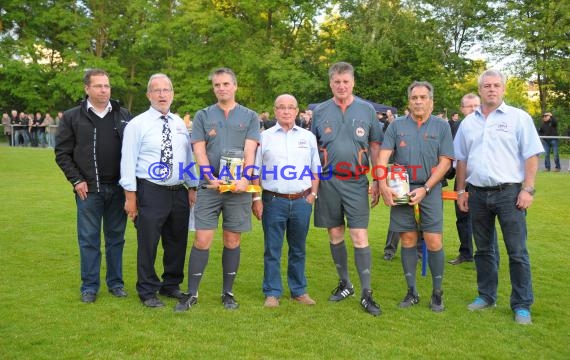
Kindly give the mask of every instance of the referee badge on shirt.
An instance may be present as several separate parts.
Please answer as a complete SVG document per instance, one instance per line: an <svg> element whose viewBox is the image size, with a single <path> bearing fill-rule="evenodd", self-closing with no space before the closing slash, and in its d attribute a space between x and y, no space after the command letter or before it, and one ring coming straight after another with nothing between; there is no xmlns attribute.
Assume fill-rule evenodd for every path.
<svg viewBox="0 0 570 360"><path fill-rule="evenodd" d="M366 132L363 127L358 127L355 132L358 137L363 137L366 133Z"/></svg>

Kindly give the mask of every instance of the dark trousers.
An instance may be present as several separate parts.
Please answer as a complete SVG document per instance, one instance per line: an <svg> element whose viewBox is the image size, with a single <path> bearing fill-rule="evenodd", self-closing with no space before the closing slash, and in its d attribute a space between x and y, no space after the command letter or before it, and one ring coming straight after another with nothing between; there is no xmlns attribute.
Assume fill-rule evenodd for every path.
<svg viewBox="0 0 570 360"><path fill-rule="evenodd" d="M472 215L474 239L477 247L475 258L479 296L489 303L497 302L498 270L494 248L495 226L495 218L498 218L509 258L509 264L511 287L510 305L513 310L520 308L529 309L534 300L532 286L530 260L526 244L527 240L526 211L516 208L516 200L521 188L520 184L505 187L501 190L490 190L470 189L469 206Z"/></svg>
<svg viewBox="0 0 570 360"><path fill-rule="evenodd" d="M458 206L455 200L456 227L460 242L459 250L459 254L462 258L467 259L473 259L472 225L470 213L461 211Z"/></svg>
<svg viewBox="0 0 570 360"><path fill-rule="evenodd" d="M111 289L124 286L122 271L122 256L125 241L124 237L127 219L123 208L125 200L123 189L117 184L100 184L100 192L88 193L86 200L81 200L78 195L75 195L77 207L77 223L78 241L80 252L81 278L82 281L80 291L98 294L100 284L101 250L101 229L103 229L105 248L106 270L106 282L108 289Z"/></svg>
<svg viewBox="0 0 570 360"><path fill-rule="evenodd" d="M388 230L386 240L386 244L384 250L385 255L389 254L391 255L395 255L397 251L398 245L400 238L400 233ZM418 254L421 258L422 254L422 243L424 242L422 234L419 234L417 244L416 246Z"/></svg>
<svg viewBox="0 0 570 360"><path fill-rule="evenodd" d="M137 292L143 301L154 296L162 288L168 291L179 289L179 284L183 282L188 234L189 209L188 192L183 188L175 191L144 181L139 181L137 187L138 215L136 222L138 247L137 254ZM157 253L158 242L162 238L163 256L163 268L162 281L158 278L154 266Z"/></svg>

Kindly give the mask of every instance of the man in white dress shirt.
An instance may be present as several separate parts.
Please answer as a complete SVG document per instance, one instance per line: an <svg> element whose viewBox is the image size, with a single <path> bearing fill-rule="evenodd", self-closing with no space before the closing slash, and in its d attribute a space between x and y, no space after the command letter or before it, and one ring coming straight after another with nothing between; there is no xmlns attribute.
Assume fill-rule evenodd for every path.
<svg viewBox="0 0 570 360"><path fill-rule="evenodd" d="M299 110L297 102L292 95L284 94L277 97L274 107L277 124L263 132L261 136L261 143L257 150L254 173L257 177L251 181L255 184L261 184L263 188L263 196L254 195L252 209L255 216L262 221L265 245L263 291L266 297L264 307L277 307L283 291L281 280L280 265L282 247L285 234L289 245L287 278L292 300L307 305L314 305L315 301L306 293L307 282L305 274L306 241L313 204L317 196L319 181L318 172L321 165L315 136L309 131L294 124Z"/></svg>

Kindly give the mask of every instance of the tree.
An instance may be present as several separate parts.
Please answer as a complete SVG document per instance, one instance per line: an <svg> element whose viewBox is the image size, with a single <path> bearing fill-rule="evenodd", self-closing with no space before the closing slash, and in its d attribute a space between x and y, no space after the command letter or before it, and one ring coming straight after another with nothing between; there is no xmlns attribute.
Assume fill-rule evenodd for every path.
<svg viewBox="0 0 570 360"><path fill-rule="evenodd" d="M399 1L381 0L369 0L371 1L343 2L341 8L341 15L338 20L343 23L347 30L341 33L335 45L336 52L333 59L351 62L356 68L356 91L361 96L378 102L382 102L403 109L407 104L407 87L415 80L431 81L435 88L435 106L438 110L450 107L457 103L457 95L453 91L453 85L456 81L456 76L447 70L445 54L447 47L446 39L437 32L432 23L424 21L411 9L401 5Z"/></svg>
<svg viewBox="0 0 570 360"><path fill-rule="evenodd" d="M569 45L570 37L570 3L566 1L546 0L505 0L501 13L501 23L504 29L499 39L498 46L491 48L497 56L518 55L513 65L515 71L521 78L533 78L538 86L541 112L547 111L550 105L561 99L568 100L570 96L569 88L570 82L570 49Z"/></svg>

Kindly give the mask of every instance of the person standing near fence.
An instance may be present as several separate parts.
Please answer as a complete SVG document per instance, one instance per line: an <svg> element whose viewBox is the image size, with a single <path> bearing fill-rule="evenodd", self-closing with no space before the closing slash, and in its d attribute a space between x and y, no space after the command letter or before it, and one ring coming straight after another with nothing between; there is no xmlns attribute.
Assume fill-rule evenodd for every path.
<svg viewBox="0 0 570 360"><path fill-rule="evenodd" d="M81 301L87 303L95 302L100 286L101 246L101 230L102 224L105 242L106 274L106 282L109 292L116 297L126 297L122 269L122 258L127 215L123 212L124 194L119 182L120 172L121 146L124 129L131 116L128 110L120 107L117 101L110 99L111 91L109 76L104 70L92 69L86 71L83 79L86 99L78 106L66 111L63 115L56 135L55 154L57 163L73 187L77 208L77 233L80 253L81 273Z"/></svg>
<svg viewBox="0 0 570 360"><path fill-rule="evenodd" d="M6 136L9 146L13 145L11 143L12 139L11 136L12 132L10 120L8 113L4 113L2 116L2 123L4 131L4 135Z"/></svg>
<svg viewBox="0 0 570 360"><path fill-rule="evenodd" d="M541 140L544 144L545 156L545 171L550 171L551 169L550 153L552 148L555 166L553 170L555 172L560 172L561 167L558 150L558 144L559 140L554 138L546 138ZM558 136L558 122L551 112L547 112L542 115L542 123L538 131L540 136Z"/></svg>

